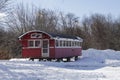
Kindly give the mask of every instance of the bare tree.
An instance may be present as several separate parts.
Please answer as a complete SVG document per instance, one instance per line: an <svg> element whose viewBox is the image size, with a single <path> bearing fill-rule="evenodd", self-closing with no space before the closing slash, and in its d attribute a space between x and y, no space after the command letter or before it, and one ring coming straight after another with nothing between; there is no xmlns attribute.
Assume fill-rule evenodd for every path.
<svg viewBox="0 0 120 80"><path fill-rule="evenodd" d="M82 24L83 28L82 26L83 34L83 40L84 38L83 47L85 49L89 49L87 48L93 47L92 41L93 41L92 35L91 32L92 32L91 29L91 22L90 18L86 17L85 17L82 22Z"/></svg>
<svg viewBox="0 0 120 80"><path fill-rule="evenodd" d="M5 7L7 7L10 0L0 0L0 12L2 12L6 10L7 8Z"/></svg>
<svg viewBox="0 0 120 80"><path fill-rule="evenodd" d="M6 54L8 54L7 47L6 45L5 47L6 41L8 39L5 39L6 35L6 31L4 29L5 24L4 21L4 17L0 17L0 59L2 58L6 58L10 57ZM6 11L7 13L8 7L10 0L0 0L0 14L5 14Z"/></svg>
<svg viewBox="0 0 120 80"><path fill-rule="evenodd" d="M44 10L39 9L35 19L35 26L34 24L35 27L33 28L37 29L48 32L56 32L57 31L58 19L58 18L54 11L45 10L43 9Z"/></svg>
<svg viewBox="0 0 120 80"><path fill-rule="evenodd" d="M85 45L83 46L91 47L99 49L102 49L111 48L111 45L114 43L112 38L114 37L113 31L115 28L113 24L115 23L113 22L111 16L108 15L107 17L103 15L99 14L94 14L92 15L91 16L86 18L85 20L84 18L83 24L83 28L85 36L84 35L85 40L84 41Z"/></svg>
<svg viewBox="0 0 120 80"><path fill-rule="evenodd" d="M78 27L79 27L79 23L78 16L77 18L74 14L70 13L64 16L61 12L61 16L59 17L61 17L60 22L61 20L61 25L63 32L63 33L67 34L65 33L72 35L76 34L75 33L75 28Z"/></svg>
<svg viewBox="0 0 120 80"><path fill-rule="evenodd" d="M1 16L0 17L0 27L3 27L4 25L4 18L5 14L8 10L9 9L8 6L9 5L11 4L9 2L12 0L0 0L0 12Z"/></svg>
<svg viewBox="0 0 120 80"><path fill-rule="evenodd" d="M36 13L34 9L33 8L35 7L30 8L33 10L29 10L29 6L27 6L25 7L22 3L16 7L14 11L9 14L9 15L11 15L6 18L7 22L6 23L9 28L9 30L17 34L18 35L22 34L29 30L31 30L35 23L35 16L34 16Z"/></svg>

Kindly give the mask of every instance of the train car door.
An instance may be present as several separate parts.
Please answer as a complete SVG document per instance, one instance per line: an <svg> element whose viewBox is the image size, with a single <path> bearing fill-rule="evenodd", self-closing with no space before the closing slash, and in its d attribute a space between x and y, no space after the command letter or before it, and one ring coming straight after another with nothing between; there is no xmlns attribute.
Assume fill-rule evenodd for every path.
<svg viewBox="0 0 120 80"><path fill-rule="evenodd" d="M42 57L49 57L49 40L46 39L42 41Z"/></svg>

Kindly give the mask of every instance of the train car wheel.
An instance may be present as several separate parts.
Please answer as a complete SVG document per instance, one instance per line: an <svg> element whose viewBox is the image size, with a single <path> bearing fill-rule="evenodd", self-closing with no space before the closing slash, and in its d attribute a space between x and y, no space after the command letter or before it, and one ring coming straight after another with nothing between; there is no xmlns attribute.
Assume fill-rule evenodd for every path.
<svg viewBox="0 0 120 80"><path fill-rule="evenodd" d="M63 60L60 58L56 60L58 61L56 62L59 62Z"/></svg>
<svg viewBox="0 0 120 80"><path fill-rule="evenodd" d="M42 61L42 59L39 59L39 61Z"/></svg>
<svg viewBox="0 0 120 80"><path fill-rule="evenodd" d="M51 61L53 59L47 59L47 61Z"/></svg>
<svg viewBox="0 0 120 80"><path fill-rule="evenodd" d="M29 60L34 61L34 58L30 58Z"/></svg>
<svg viewBox="0 0 120 80"><path fill-rule="evenodd" d="M75 61L78 60L78 56L75 56Z"/></svg>
<svg viewBox="0 0 120 80"><path fill-rule="evenodd" d="M67 62L70 62L70 59L72 58L67 58Z"/></svg>

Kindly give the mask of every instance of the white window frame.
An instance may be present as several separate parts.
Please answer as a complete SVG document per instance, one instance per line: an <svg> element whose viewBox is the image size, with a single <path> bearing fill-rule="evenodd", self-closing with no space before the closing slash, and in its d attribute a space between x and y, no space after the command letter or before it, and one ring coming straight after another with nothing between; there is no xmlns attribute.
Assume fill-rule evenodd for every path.
<svg viewBox="0 0 120 80"><path fill-rule="evenodd" d="M41 43L42 45L41 40L35 39L37 40L28 40L28 48L41 48ZM37 41L40 41L40 45L39 46L35 46L35 42ZM29 42L32 41L33 41L33 46L29 46Z"/></svg>
<svg viewBox="0 0 120 80"><path fill-rule="evenodd" d="M32 33L31 36L31 38L42 38L42 34L40 33ZM39 37L36 36L38 36L39 34ZM33 36L34 34L35 36Z"/></svg>
<svg viewBox="0 0 120 80"><path fill-rule="evenodd" d="M31 36L31 38L36 38L36 33L32 33ZM33 35L34 35L34 36L33 37Z"/></svg>
<svg viewBox="0 0 120 80"><path fill-rule="evenodd" d="M80 40L76 40L76 39L55 38L55 46L56 48L81 48L81 44L82 42ZM62 40L62 45L60 45ZM64 42L65 42L65 45L64 45ZM58 45L56 45L56 42ZM67 45L67 43L69 44ZM58 42L58 43L57 42ZM78 43L79 43L79 44ZM80 44L80 45L79 45ZM70 46L71 45L71 46Z"/></svg>

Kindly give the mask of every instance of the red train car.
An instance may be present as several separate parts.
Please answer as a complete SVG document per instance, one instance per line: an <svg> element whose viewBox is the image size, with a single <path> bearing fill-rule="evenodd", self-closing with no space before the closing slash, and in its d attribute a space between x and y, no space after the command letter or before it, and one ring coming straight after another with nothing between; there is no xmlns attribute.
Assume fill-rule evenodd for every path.
<svg viewBox="0 0 120 80"><path fill-rule="evenodd" d="M75 57L75 60L77 60L78 56L81 56L82 54L82 48L81 46L83 41L80 37L72 36L57 34L45 33L47 32L36 30L32 30L34 31L29 31L25 33L19 37L19 40L22 45L22 57L25 58L29 58L34 60L35 59L39 59L39 60L43 59L47 59L49 60L53 59L57 59L58 61L64 58L67 58L68 62L69 61L71 57Z"/></svg>

